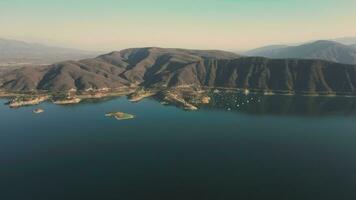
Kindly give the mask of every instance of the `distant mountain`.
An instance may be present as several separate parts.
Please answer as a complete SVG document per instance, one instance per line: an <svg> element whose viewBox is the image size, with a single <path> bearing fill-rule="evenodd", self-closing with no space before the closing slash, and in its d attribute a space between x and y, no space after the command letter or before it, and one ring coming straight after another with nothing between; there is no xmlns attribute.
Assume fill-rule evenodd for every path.
<svg viewBox="0 0 356 200"><path fill-rule="evenodd" d="M254 49L244 53L243 54L252 56L257 55L270 54L276 54L279 50L290 46L286 45L267 45L269 46L265 46L258 48Z"/></svg>
<svg viewBox="0 0 356 200"><path fill-rule="evenodd" d="M345 37L341 38L331 39L331 41L337 42L345 45L349 45L356 44L356 37Z"/></svg>
<svg viewBox="0 0 356 200"><path fill-rule="evenodd" d="M213 87L239 88L266 91L282 91L316 93L356 93L356 65L340 64L326 61L311 59L272 59L257 57L243 57L229 52L219 51L208 51L153 48L138 48L114 52L91 59L63 62L52 65L17 69L0 75L0 89L7 91L34 91L38 90L53 91L67 91L71 89L81 90L109 88L113 89L123 87L143 86L147 88L167 87L166 88L185 86L194 87L208 86Z"/></svg>
<svg viewBox="0 0 356 200"><path fill-rule="evenodd" d="M85 51L73 49L56 47L52 47L40 44L28 43L20 41L4 39L0 39L0 65L39 64L50 64L61 61L66 60L75 60L93 57L97 54L94 52Z"/></svg>
<svg viewBox="0 0 356 200"><path fill-rule="evenodd" d="M320 40L322 41L318 41L297 46L276 46L272 49L267 47L257 49L246 52L245 54L251 56L258 56L272 58L289 58L312 59L319 59L348 64L356 64L356 49L350 46L344 45L336 42L330 41L326 41Z"/></svg>
<svg viewBox="0 0 356 200"><path fill-rule="evenodd" d="M356 44L352 44L354 45L350 45L351 47L356 48Z"/></svg>

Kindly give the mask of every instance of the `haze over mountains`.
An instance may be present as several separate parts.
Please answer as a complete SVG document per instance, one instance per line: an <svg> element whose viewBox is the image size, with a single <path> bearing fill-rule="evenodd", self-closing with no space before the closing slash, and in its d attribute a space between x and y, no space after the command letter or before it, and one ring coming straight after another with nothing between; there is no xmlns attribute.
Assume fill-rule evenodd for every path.
<svg viewBox="0 0 356 200"><path fill-rule="evenodd" d="M30 43L15 40L1 39L0 37L0 65L14 65L35 64L39 65L44 64L50 64L61 61L74 59L75 60L93 57L97 55L95 52L85 51L73 49L56 47L52 47L40 44Z"/></svg>
<svg viewBox="0 0 356 200"><path fill-rule="evenodd" d="M246 55L253 56L258 56L270 58L290 58L313 59L319 59L348 64L356 64L356 48L352 46L346 45L331 41L322 40L314 42L308 43L296 46L276 45L268 46L252 50L245 53Z"/></svg>
<svg viewBox="0 0 356 200"><path fill-rule="evenodd" d="M38 90L55 91L66 91L71 89L82 90L108 88L112 89L130 86L142 86L147 88L164 87L177 87L188 86L199 87L203 86L210 87L220 87L249 89L265 91L284 91L296 93L300 92L315 93L331 93L354 94L356 86L356 65L341 64L317 59L272 59L257 57L243 57L233 53L222 51L207 51L176 49L151 48L128 49L100 56L96 58L77 61L68 61L46 66L17 69L0 75L0 89L7 91L34 91Z"/></svg>
<svg viewBox="0 0 356 200"><path fill-rule="evenodd" d="M356 37L344 37L340 38L337 38L329 40L332 41L340 43L346 45L351 45L356 44Z"/></svg>

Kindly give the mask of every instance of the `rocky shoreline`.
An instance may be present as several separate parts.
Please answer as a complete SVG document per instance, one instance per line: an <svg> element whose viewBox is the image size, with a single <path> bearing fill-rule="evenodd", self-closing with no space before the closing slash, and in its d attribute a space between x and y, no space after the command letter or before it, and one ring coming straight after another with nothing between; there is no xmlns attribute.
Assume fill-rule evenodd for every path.
<svg viewBox="0 0 356 200"><path fill-rule="evenodd" d="M24 96L16 97L8 102L9 107L12 108L16 108L20 107L25 106L37 105L49 99L51 97L48 95L41 95L39 96Z"/></svg>
<svg viewBox="0 0 356 200"><path fill-rule="evenodd" d="M12 108L17 108L25 106L37 105L45 101L50 101L58 105L62 105L77 104L87 99L101 99L107 97L112 97L127 96L130 102L137 102L150 97L155 98L163 104L170 104L188 110L198 110L201 105L209 104L211 99L210 94L221 91L233 91L244 95L255 94L260 94L264 96L279 95L285 95L318 96L337 97L335 96L356 97L356 94L347 94L341 95L326 93L317 93L313 94L307 93L297 93L289 91L264 91L243 89L216 87L212 88L204 87L199 87L195 88L190 86L181 86L183 87L165 88L154 88L152 89L139 87L123 88L112 90L69 91L60 93L51 93L47 92L26 94L24 93L12 93L0 92L0 97L12 98L7 104Z"/></svg>

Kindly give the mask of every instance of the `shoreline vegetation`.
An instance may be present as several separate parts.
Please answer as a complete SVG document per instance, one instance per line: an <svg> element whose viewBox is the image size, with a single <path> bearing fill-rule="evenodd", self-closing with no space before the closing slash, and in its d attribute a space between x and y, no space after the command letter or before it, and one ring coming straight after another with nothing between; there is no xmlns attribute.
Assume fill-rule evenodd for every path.
<svg viewBox="0 0 356 200"><path fill-rule="evenodd" d="M246 95L253 94L258 94L266 96L277 95L281 95L292 96L296 95L318 97L316 96L335 97L341 96L346 97L356 97L356 94L317 93L313 93L286 91L255 90L231 88L216 87L212 88L206 87L195 87L188 85L184 86L168 88L153 88L129 87L114 89L102 88L104 89L89 89L85 91L81 91L71 90L63 92L56 92L40 91L24 93L8 92L4 91L0 92L0 98L10 98L10 100L7 104L11 108L17 108L27 106L37 105L45 101L49 101L59 105L64 105L77 104L87 99L100 99L108 97L114 97L127 96L130 102L137 102L150 97L157 99L163 104L170 104L175 105L186 110L198 110L201 105L209 104L211 100L211 94L221 91L232 91Z"/></svg>

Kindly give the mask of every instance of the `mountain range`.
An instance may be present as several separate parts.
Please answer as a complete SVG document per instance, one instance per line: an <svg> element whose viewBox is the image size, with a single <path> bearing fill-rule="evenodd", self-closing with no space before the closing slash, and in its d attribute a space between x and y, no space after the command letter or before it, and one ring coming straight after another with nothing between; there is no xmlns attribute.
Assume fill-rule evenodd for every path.
<svg viewBox="0 0 356 200"><path fill-rule="evenodd" d="M341 37L343 38L338 38L330 39L330 41L332 41L340 43L346 45L351 45L356 44L356 37Z"/></svg>
<svg viewBox="0 0 356 200"><path fill-rule="evenodd" d="M75 60L94 57L94 56L99 55L95 52L86 51L73 49L57 47L48 46L40 44L33 43L29 43L21 41L4 39L0 39L0 65L34 65L50 64L66 60Z"/></svg>
<svg viewBox="0 0 356 200"><path fill-rule="evenodd" d="M26 67L9 71L0 75L0 89L4 91L67 91L72 89L79 90L100 89L107 88L112 89L126 87L134 87L138 86L147 88L196 87L213 87L235 88L274 92L282 91L296 93L313 93L328 94L332 93L349 94L356 94L356 65L343 64L317 59L272 59L260 57L245 57L229 52L215 50L207 51L200 50L168 49L152 47L140 48L128 49L107 54L91 59L86 59L78 61L66 61L46 66ZM323 41L320 46L324 45Z"/></svg>
<svg viewBox="0 0 356 200"><path fill-rule="evenodd" d="M321 41L317 41L296 46L276 45L268 46L252 50L245 52L246 55L251 56L258 56L270 58L289 58L312 59L320 59L335 62L349 64L356 64L356 50L355 46L349 45L345 45L337 42L320 40Z"/></svg>

